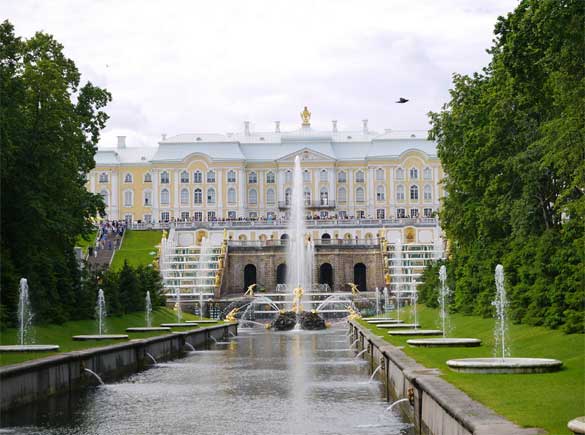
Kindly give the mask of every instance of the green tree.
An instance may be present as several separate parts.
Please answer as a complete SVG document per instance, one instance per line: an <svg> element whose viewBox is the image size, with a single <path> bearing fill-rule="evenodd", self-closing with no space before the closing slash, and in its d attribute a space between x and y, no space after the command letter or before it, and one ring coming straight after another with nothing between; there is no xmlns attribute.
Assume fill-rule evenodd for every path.
<svg viewBox="0 0 585 435"><path fill-rule="evenodd" d="M0 24L0 140L1 226L0 249L2 257L2 269L0 273L2 312L10 319L14 319L18 281L23 276L28 278L36 319L43 321L64 321L75 315L75 295L80 289L79 271L73 252L76 237L88 235L92 230L91 217L103 212L104 206L101 197L85 190L86 174L95 166L94 158L100 130L105 126L107 116L101 109L112 99L108 92L89 83L80 86L80 74L73 61L64 55L63 46L47 33L37 33L31 38L25 40L15 36L13 27L7 20Z"/></svg>
<svg viewBox="0 0 585 435"><path fill-rule="evenodd" d="M142 293L137 276L136 270L129 266L128 262L124 261L123 267L118 274L118 286L122 310L126 313L140 310L144 308L144 297L145 293Z"/></svg>

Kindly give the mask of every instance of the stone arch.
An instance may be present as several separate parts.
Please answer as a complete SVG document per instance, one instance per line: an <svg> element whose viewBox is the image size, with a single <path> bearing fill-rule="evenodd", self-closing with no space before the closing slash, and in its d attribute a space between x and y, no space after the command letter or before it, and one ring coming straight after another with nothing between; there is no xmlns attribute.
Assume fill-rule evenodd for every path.
<svg viewBox="0 0 585 435"><path fill-rule="evenodd" d="M261 241L265 241L267 240L267 236L264 234L260 234L259 236L259 240Z"/></svg>
<svg viewBox="0 0 585 435"><path fill-rule="evenodd" d="M258 283L257 282L257 270L255 265L253 264L247 264L244 268L244 289L247 289L250 285Z"/></svg>
<svg viewBox="0 0 585 435"><path fill-rule="evenodd" d="M281 235L280 238L282 240L287 240L289 239L289 235L286 233L285 233Z"/></svg>
<svg viewBox="0 0 585 435"><path fill-rule="evenodd" d="M358 286L359 291L367 291L367 269L365 263L358 263L354 265L354 278L353 282Z"/></svg>
<svg viewBox="0 0 585 435"><path fill-rule="evenodd" d="M333 290L333 283L334 285L333 276L333 268L331 264L329 263L322 263L319 269L319 284L328 284L331 289Z"/></svg>
<svg viewBox="0 0 585 435"><path fill-rule="evenodd" d="M285 284L286 282L287 271L287 267L286 263L282 263L277 266L276 273L276 280L277 284Z"/></svg>
<svg viewBox="0 0 585 435"><path fill-rule="evenodd" d="M238 240L242 241L246 241L247 239L247 238L245 234L241 234L238 236Z"/></svg>

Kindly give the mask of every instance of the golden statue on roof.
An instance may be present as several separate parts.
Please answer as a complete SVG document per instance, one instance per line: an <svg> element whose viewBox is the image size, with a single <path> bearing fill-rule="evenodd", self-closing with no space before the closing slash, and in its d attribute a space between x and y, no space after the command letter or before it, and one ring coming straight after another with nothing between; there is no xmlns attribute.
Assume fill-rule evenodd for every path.
<svg viewBox="0 0 585 435"><path fill-rule="evenodd" d="M310 126L310 123L311 113L308 109L307 106L304 106L304 110L300 113L301 118L303 122L302 123L303 126Z"/></svg>

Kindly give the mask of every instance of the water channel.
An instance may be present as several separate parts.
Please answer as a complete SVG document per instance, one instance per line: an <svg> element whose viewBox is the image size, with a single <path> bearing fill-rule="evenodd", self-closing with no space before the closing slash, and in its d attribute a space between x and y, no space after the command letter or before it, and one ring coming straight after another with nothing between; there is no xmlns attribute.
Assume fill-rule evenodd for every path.
<svg viewBox="0 0 585 435"><path fill-rule="evenodd" d="M191 352L184 358L164 363L114 384L107 384L74 396L60 397L3 416L1 433L70 435L91 434L224 434L253 435L268 434L291 435L326 434L379 434L412 435L412 426L393 413L385 412L387 405L380 382L369 382L367 362L354 359L355 353L350 350L345 328L334 328L325 331L311 332L305 331L282 333L258 330L240 330L240 335L223 344L212 345L209 349Z"/></svg>

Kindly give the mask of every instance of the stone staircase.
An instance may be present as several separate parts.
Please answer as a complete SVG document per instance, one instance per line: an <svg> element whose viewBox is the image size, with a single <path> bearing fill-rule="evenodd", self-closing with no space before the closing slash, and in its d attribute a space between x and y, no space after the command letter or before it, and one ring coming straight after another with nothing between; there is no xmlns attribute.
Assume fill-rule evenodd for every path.
<svg viewBox="0 0 585 435"><path fill-rule="evenodd" d="M116 249L121 245L121 237L117 233L113 232L108 232L104 241L103 245L103 249L100 242L100 249L99 249L96 257L95 253L88 256L88 263L90 268L94 270L99 269L104 269L109 267L111 261ZM95 246L93 248L95 251Z"/></svg>

